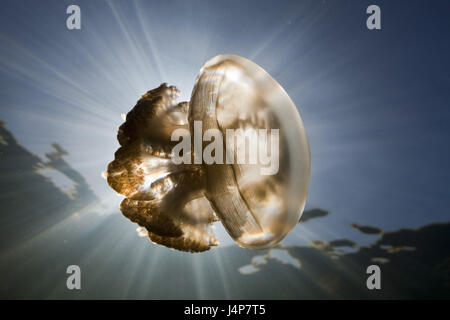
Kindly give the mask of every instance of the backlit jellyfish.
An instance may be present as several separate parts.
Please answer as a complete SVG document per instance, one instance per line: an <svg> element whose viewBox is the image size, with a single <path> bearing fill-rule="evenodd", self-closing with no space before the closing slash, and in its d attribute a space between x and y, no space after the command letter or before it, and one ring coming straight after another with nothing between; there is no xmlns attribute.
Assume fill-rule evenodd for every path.
<svg viewBox="0 0 450 320"><path fill-rule="evenodd" d="M114 190L126 197L121 204L121 211L127 218L145 228L151 241L175 249L193 252L204 251L219 244L212 230L212 222L220 221L230 235L240 246L253 249L268 248L280 242L297 224L305 206L310 173L310 151L304 126L295 106L285 91L272 77L256 64L244 58L234 55L219 55L205 63L198 76L189 102L176 102L179 92L175 87L164 84L144 94L127 116L118 133L118 140L121 146L115 153L115 158L108 166L107 181Z"/></svg>

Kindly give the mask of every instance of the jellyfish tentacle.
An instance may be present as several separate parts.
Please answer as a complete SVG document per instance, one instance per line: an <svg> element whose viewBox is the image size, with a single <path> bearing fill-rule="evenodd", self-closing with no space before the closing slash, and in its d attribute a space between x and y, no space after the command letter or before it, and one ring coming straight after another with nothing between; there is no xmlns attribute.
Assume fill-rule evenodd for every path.
<svg viewBox="0 0 450 320"><path fill-rule="evenodd" d="M125 196L120 208L125 217L147 229L149 238L153 242L175 249L192 252L204 251L219 243L214 235L210 224L218 220L212 208L199 200L204 197L204 191L206 187L205 175L202 166L186 164L175 165L171 160L171 150L176 142L171 141L171 135L174 130L181 128L188 130L187 116L190 105L186 102L176 102L179 92L175 87L163 83L161 86L144 94L133 109L127 114L125 123L120 126L117 138L121 146L115 153L115 159L108 165L107 180L110 186L117 192Z"/></svg>

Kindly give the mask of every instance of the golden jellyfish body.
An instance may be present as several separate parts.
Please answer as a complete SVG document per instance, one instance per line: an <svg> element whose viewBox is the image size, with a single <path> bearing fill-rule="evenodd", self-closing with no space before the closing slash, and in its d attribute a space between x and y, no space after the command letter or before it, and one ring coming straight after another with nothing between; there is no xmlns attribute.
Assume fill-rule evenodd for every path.
<svg viewBox="0 0 450 320"><path fill-rule="evenodd" d="M146 228L151 241L176 249L195 252L207 250L218 243L211 227L212 223L219 220L233 239L241 246L256 249L270 247L280 242L297 224L305 205L310 173L310 153L306 132L296 107L282 87L262 68L245 58L234 55L218 55L204 64L197 78L189 104L185 102L177 103L178 90L165 84L144 94L133 109L127 114L126 121L119 129L118 139L121 146L108 166L107 177L109 185L127 198L121 204L122 213L131 220ZM190 144L184 162L174 161L174 151L180 140L173 141L172 133L181 128L179 139L189 138ZM211 155L217 162L203 157L212 144L215 148Z"/></svg>

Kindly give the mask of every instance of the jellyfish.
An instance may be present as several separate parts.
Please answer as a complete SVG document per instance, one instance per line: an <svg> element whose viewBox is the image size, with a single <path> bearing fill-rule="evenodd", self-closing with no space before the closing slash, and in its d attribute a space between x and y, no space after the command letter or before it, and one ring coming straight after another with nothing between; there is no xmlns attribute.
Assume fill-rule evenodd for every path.
<svg viewBox="0 0 450 320"><path fill-rule="evenodd" d="M203 252L219 244L214 232L213 223L220 221L228 233L239 246L251 249L262 249L275 246L296 226L305 207L310 174L310 152L306 131L297 109L283 88L262 68L248 59L235 55L218 55L205 63L198 74L189 102L178 102L179 90L164 83L144 94L126 116L125 121L119 128L117 138L121 147L116 151L114 160L108 164L106 176L108 184L118 193L125 197L120 206L123 215L147 230L150 241L174 249L191 252ZM180 140L185 148L180 152Z"/></svg>

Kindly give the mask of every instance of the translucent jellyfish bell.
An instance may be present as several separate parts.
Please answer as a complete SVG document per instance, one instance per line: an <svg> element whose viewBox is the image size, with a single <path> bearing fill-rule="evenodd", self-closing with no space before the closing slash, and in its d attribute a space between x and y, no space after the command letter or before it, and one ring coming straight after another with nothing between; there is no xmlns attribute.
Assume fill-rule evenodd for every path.
<svg viewBox="0 0 450 320"><path fill-rule="evenodd" d="M271 159L277 163L271 163L271 169L263 165L261 159L255 164L241 163L235 158L240 145L234 145L234 153L235 161L231 164L217 164L203 165L206 175L207 185L205 196L212 204L213 208L228 232L239 245L250 248L264 248L274 245L283 239L298 222L305 205L310 173L310 152L306 133L302 121L294 104L282 87L266 72L256 64L245 58L234 55L219 55L205 63L201 70L192 93L190 104L189 123L193 135L194 121L201 120L203 124L203 131L212 128L220 129L227 143L226 130L249 132L249 128L258 133L265 132L269 137L265 140L270 140L270 133L278 129L279 139L278 148L270 149L271 143L264 144L258 135L257 151L247 146L245 152L247 159L255 152L266 154L271 153ZM230 155L230 150L226 150L225 154Z"/></svg>
<svg viewBox="0 0 450 320"><path fill-rule="evenodd" d="M151 241L175 249L194 252L203 251L218 244L210 224L220 220L229 234L241 246L254 249L270 247L281 241L298 222L305 205L310 172L310 153L306 133L297 109L283 88L259 66L244 58L234 55L219 55L208 61L202 68L197 78L189 104L185 102L177 103L178 90L165 84L144 94L127 116L124 124L119 128L118 139L121 146L115 154L115 159L108 165L107 180L112 188L126 197L121 204L121 210L126 217L146 228ZM178 141L173 140L173 134L177 129L184 130L180 138L189 140L186 162L175 161L175 151Z"/></svg>

